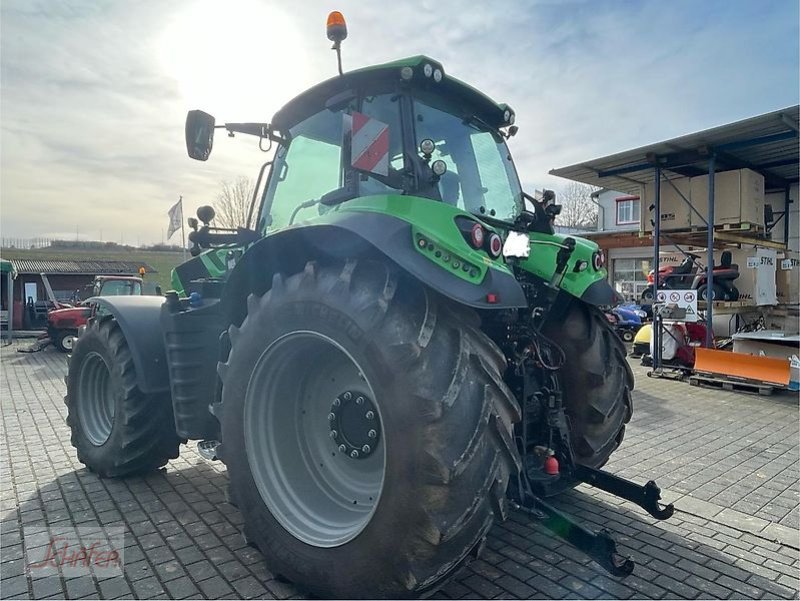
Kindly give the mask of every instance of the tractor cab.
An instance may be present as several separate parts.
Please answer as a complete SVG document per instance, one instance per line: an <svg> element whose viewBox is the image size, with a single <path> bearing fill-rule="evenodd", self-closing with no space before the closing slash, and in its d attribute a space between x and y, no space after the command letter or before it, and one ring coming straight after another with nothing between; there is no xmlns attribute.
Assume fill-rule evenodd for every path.
<svg viewBox="0 0 800 601"><path fill-rule="evenodd" d="M217 126L213 117L201 111L190 111L186 123L187 147L190 157L206 161L211 151L214 129L225 128L231 136L240 133L257 135L263 151L277 144L269 176L260 196L254 230L262 235L324 215L336 206L352 199L386 194L420 197L449 205L497 225L511 225L527 212L526 226L538 220L537 230L552 234L552 222L559 209L551 192L547 203L538 203L523 193L506 140L517 133L514 110L445 73L443 65L427 56L416 56L389 63L363 68L331 78L298 95L275 114L270 123L228 123Z"/></svg>
<svg viewBox="0 0 800 601"><path fill-rule="evenodd" d="M512 221L521 212L521 187L505 141L514 122L514 111L455 79L445 76L442 65L424 55L367 68L330 79L296 97L275 115L271 126L282 133L271 176L261 203L259 227L277 229L320 214L331 206L353 198L379 194L412 195L446 203L470 213Z"/></svg>
<svg viewBox="0 0 800 601"><path fill-rule="evenodd" d="M91 292L90 296L108 296L131 295L142 295L142 278L133 276L96 276L91 286Z"/></svg>

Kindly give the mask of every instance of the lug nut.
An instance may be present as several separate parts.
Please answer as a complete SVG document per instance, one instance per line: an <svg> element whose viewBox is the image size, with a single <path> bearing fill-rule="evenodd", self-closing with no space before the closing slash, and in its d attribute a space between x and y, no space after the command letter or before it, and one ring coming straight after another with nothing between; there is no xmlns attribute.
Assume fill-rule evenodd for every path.
<svg viewBox="0 0 800 601"><path fill-rule="evenodd" d="M371 438L375 438L377 437L377 433L376 430L372 429L370 429L368 433L368 437Z"/></svg>
<svg viewBox="0 0 800 601"><path fill-rule="evenodd" d="M346 451L346 447L344 444L340 444L338 448L338 449L340 452L344 452Z"/></svg>
<svg viewBox="0 0 800 601"><path fill-rule="evenodd" d="M338 436L338 432L335 430L331 430L330 432L330 436L333 440L334 439Z"/></svg>
<svg viewBox="0 0 800 601"><path fill-rule="evenodd" d="M364 397L359 396L356 400L356 404L358 405L362 405L364 402Z"/></svg>
<svg viewBox="0 0 800 601"><path fill-rule="evenodd" d="M367 411L365 415L366 419L370 420L374 419L375 416L373 411L369 410L371 411Z"/></svg>
<svg viewBox="0 0 800 601"><path fill-rule="evenodd" d="M338 397L334 399L333 404L334 407L339 407L341 404L341 402L339 398Z"/></svg>
<svg viewBox="0 0 800 601"><path fill-rule="evenodd" d="M332 411L328 416L329 421L332 421L336 419L336 416Z"/></svg>
<svg viewBox="0 0 800 601"><path fill-rule="evenodd" d="M345 392L343 396L344 400L350 400L352 397L351 393L348 391L349 392Z"/></svg>
<svg viewBox="0 0 800 601"><path fill-rule="evenodd" d="M365 454L368 453L370 453L371 449L371 447L370 446L365 444L364 446L363 444L362 450Z"/></svg>
<svg viewBox="0 0 800 601"><path fill-rule="evenodd" d="M359 457L359 453L357 450L353 450L350 455L353 458L357 458Z"/></svg>

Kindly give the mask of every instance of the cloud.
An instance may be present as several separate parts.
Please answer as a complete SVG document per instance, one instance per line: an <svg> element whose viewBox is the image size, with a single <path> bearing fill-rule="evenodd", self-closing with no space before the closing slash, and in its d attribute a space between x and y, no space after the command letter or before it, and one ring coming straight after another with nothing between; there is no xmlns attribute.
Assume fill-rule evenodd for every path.
<svg viewBox="0 0 800 601"><path fill-rule="evenodd" d="M705 128L797 103L800 67L797 54L798 12L797 3L732 1L694 2L512 2L485 4L428 0L388 3L296 1L291 4L254 0L209 3L205 0L183 0L167 3L4 1L0 10L0 143L0 205L3 235L22 237L57 231L108 232L125 230L127 240L160 241L168 207L183 193L188 209L213 200L221 180L254 173L265 157L250 139L218 140L211 162L197 164L184 155L183 120L187 108L209 107L226 120L268 120L273 112L301 90L335 73L335 61L322 27L328 10L343 10L351 33L342 50L346 69L421 53L440 59L448 72L516 108L520 133L510 142L525 187L558 186L563 182L546 174L550 169Z"/></svg>

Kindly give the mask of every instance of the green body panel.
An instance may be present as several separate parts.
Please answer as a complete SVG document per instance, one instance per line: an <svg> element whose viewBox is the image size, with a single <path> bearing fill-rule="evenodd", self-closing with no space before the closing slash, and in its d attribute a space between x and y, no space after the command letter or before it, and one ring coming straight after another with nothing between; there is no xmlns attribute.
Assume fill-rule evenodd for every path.
<svg viewBox="0 0 800 601"><path fill-rule="evenodd" d="M554 275L557 262L557 254L565 239L570 238L575 240L575 249L571 255L559 287L566 292L580 298L590 285L600 280L606 280L608 275L606 268L595 270L593 266L593 255L600 249L596 243L582 238L563 234L547 234L534 232L529 234L531 241L531 250L528 258L521 260L520 266L527 271L547 281L551 281ZM586 262L586 268L576 273L575 268L579 261Z"/></svg>
<svg viewBox="0 0 800 601"><path fill-rule="evenodd" d="M227 260L227 256L230 251L242 247L227 246L226 247L210 249L191 259L187 263L194 261L199 263L198 269L202 271L204 277L225 279L228 273ZM176 268L171 271L171 280L172 288L181 296L185 296L185 290L187 282L182 282L180 277Z"/></svg>
<svg viewBox="0 0 800 601"><path fill-rule="evenodd" d="M502 259L492 260L486 252L472 248L465 240L455 221L456 217L461 216L474 220L475 216L448 204L414 196L388 194L390 195L373 195L354 199L338 205L318 218L308 220L298 225L317 223L335 224L343 215L361 212L375 212L395 217L412 225L412 237L409 241L421 254L442 268L469 282L481 283L489 267L509 274L513 273ZM426 241L425 247L419 246L420 238ZM467 271L462 270L464 262L471 268ZM453 268L453 260L458 262L457 268ZM495 231L494 229L484 225L488 231ZM441 252L440 256L435 255L437 250Z"/></svg>
<svg viewBox="0 0 800 601"><path fill-rule="evenodd" d="M488 268L513 273L502 258L493 261L485 252L473 249L464 239L454 220L459 215L475 220L476 216L444 203L407 195L381 195L358 198L339 205L320 218L327 223L334 223L338 215L349 212L370 211L391 215L413 224L414 238L412 242L417 250L439 266L470 282L480 283ZM597 244L582 238L561 234L547 234L535 232L529 234L531 241L531 255L518 264L525 270L549 282L555 273L556 256L567 237L572 237L576 243L559 288L579 298L592 283L607 278L607 271L603 269L596 271L593 266L593 255L599 248ZM428 246L421 248L419 244L419 235L434 243L434 249L440 248L450 254L450 261L443 261L444 256L437 258ZM465 261L479 271L479 278L470 274L475 270L463 271L463 265ZM579 261L586 262L586 268L576 273L575 268ZM458 269L453 268L453 257L462 264ZM486 230L503 232L484 224Z"/></svg>
<svg viewBox="0 0 800 601"><path fill-rule="evenodd" d="M326 213L282 229L296 229L323 224L334 225L346 215L362 212L379 213L395 217L410 224L412 233L409 243L422 255L442 269L470 283L481 284L490 268L513 276L512 271L503 258L491 259L485 251L471 248L454 221L459 216L474 220L476 216L448 204L414 196L388 194L356 198L330 208L322 208ZM579 298L592 283L607 278L607 270L596 271L593 266L593 254L599 249L595 243L581 238L560 234L530 233L531 251L528 258L520 260L519 267L548 282L553 278L557 261L556 256L566 238L571 237L577 242L574 249L559 288ZM199 261L208 277L225 279L227 275L226 255L233 247L206 250L192 261ZM173 288L183 296L186 282L182 282L174 269L172 277ZM503 231L483 224L488 231L505 235ZM586 268L580 271L574 271L579 261L585 262ZM271 230L264 235L273 235L281 230Z"/></svg>

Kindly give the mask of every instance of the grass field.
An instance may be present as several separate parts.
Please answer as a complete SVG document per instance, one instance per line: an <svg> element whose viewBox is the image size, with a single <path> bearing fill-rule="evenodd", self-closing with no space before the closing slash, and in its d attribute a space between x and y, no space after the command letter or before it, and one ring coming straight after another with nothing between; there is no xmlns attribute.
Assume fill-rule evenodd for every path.
<svg viewBox="0 0 800 601"><path fill-rule="evenodd" d="M147 284L153 284L160 285L165 292L171 288L170 283L171 270L183 261L183 256L181 252L158 251L151 251L135 249L125 250L121 249L107 250L50 249L35 249L27 250L23 249L3 248L0 252L0 257L10 260L15 259L80 259L140 261L149 264L156 272L146 276L146 287L150 288Z"/></svg>

